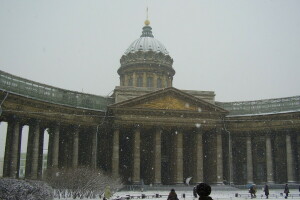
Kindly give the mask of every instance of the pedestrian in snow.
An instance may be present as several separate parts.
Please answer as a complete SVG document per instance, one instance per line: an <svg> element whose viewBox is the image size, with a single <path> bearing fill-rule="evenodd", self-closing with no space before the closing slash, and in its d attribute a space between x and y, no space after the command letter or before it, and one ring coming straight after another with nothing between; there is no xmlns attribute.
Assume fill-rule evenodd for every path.
<svg viewBox="0 0 300 200"><path fill-rule="evenodd" d="M104 193L104 197L103 200L108 200L112 195L110 188L110 186L106 186Z"/></svg>
<svg viewBox="0 0 300 200"><path fill-rule="evenodd" d="M265 195L268 200L269 192L269 186L266 184L264 188Z"/></svg>
<svg viewBox="0 0 300 200"><path fill-rule="evenodd" d="M174 189L171 189L171 190L168 196L167 200L179 200L176 193Z"/></svg>
<svg viewBox="0 0 300 200"><path fill-rule="evenodd" d="M287 185L286 183L284 190L285 196L286 194L285 199L287 199L289 191L288 183Z"/></svg>
<svg viewBox="0 0 300 200"><path fill-rule="evenodd" d="M254 184L252 184L249 189L249 192L251 196L251 200L253 198L256 198L256 185Z"/></svg>
<svg viewBox="0 0 300 200"><path fill-rule="evenodd" d="M197 190L195 185L193 188L193 195L196 199L197 197Z"/></svg>
<svg viewBox="0 0 300 200"><path fill-rule="evenodd" d="M199 200L214 200L209 196L211 193L211 189L210 185L209 185L205 183L201 183L197 185L196 189L197 193L199 196Z"/></svg>

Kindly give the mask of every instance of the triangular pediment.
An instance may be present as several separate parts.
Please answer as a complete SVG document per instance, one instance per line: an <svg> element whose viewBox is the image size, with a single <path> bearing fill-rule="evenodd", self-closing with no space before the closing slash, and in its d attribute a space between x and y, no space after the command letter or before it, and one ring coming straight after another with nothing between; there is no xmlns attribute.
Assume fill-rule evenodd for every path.
<svg viewBox="0 0 300 200"><path fill-rule="evenodd" d="M172 94L164 94L166 95L158 96L155 98L149 99L136 105L131 106L134 108L144 108L157 109L176 110L192 110L196 111L200 108L187 99L185 99L181 98L176 95Z"/></svg>
<svg viewBox="0 0 300 200"><path fill-rule="evenodd" d="M114 108L121 108L134 109L161 110L192 111L196 112L211 111L227 112L227 111L215 105L203 100L184 92L172 87L164 89L155 92L121 102L114 104L109 107Z"/></svg>

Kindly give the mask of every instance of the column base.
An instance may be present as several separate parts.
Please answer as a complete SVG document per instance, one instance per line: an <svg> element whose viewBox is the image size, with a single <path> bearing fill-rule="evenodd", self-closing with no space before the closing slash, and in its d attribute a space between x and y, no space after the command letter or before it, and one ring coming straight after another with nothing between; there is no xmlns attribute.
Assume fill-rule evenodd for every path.
<svg viewBox="0 0 300 200"><path fill-rule="evenodd" d="M296 184L296 181L289 181L286 183L291 184Z"/></svg>
<svg viewBox="0 0 300 200"><path fill-rule="evenodd" d="M186 185L182 182L176 182L178 183L173 183L173 184L178 186L179 185Z"/></svg>

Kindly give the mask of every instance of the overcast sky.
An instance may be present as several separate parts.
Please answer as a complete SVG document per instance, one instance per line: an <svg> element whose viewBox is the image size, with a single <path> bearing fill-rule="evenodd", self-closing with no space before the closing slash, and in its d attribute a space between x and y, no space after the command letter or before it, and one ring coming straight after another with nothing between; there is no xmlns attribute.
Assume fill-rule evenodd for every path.
<svg viewBox="0 0 300 200"><path fill-rule="evenodd" d="M146 14L146 7L149 6L149 18L153 31L154 37L163 43L174 60L173 68L175 69L174 86L179 89L204 90L215 91L217 101L235 101L285 97L300 95L299 75L300 71L300 0L176 0L91 0L87 1L65 0L28 0L24 1L14 0L0 0L0 69L9 73L39 82L66 89L85 92L105 96L110 94L115 86L119 85L119 77L116 70L120 67L119 60L127 48L132 42L140 37Z"/></svg>

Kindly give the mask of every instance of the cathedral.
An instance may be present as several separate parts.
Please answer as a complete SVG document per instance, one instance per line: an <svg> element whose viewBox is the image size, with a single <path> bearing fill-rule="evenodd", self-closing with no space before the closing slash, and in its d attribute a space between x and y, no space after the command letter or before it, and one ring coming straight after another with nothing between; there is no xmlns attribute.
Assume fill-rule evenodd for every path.
<svg viewBox="0 0 300 200"><path fill-rule="evenodd" d="M48 153L48 169L55 170L86 166L107 171L113 176L120 176L125 184L141 184L165 185L184 184L187 178L191 178L191 183L206 182L212 184L235 184L262 183L275 184L300 182L300 119L300 96L252 101L232 102L216 102L214 91L181 90L173 87L173 78L175 74L173 67L173 59L163 44L154 38L149 20L146 20L140 37L131 44L121 57L118 72L120 83L109 98L66 90L35 82L0 71L0 97L2 101L0 120L8 123L5 151L3 176L17 178L20 165L20 148L22 137L22 126L29 125L29 132L25 175L29 179L41 179L43 175L41 161L44 134L49 134Z"/></svg>

